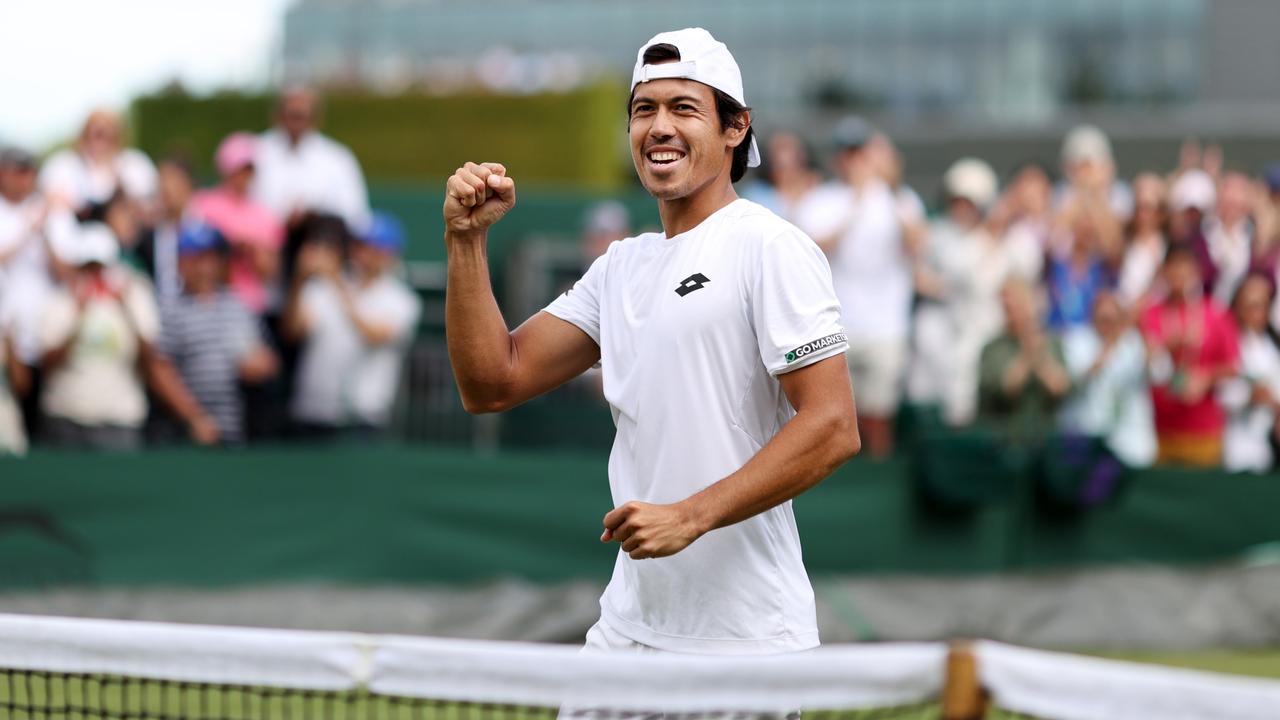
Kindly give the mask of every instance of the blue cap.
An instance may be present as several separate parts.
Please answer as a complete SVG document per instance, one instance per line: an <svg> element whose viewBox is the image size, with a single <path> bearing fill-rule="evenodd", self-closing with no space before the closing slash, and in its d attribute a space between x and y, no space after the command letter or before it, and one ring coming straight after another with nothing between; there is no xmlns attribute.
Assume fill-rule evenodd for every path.
<svg viewBox="0 0 1280 720"><path fill-rule="evenodd" d="M1280 163L1275 163L1266 167L1263 173L1263 178L1270 192L1275 193L1280 192Z"/></svg>
<svg viewBox="0 0 1280 720"><path fill-rule="evenodd" d="M178 252L180 256L208 251L223 252L228 248L227 240L217 229L207 223L196 221L189 221L183 223L179 230L178 241Z"/></svg>
<svg viewBox="0 0 1280 720"><path fill-rule="evenodd" d="M360 237L362 242L388 252L399 253L404 249L406 239L404 227L398 218L386 212L379 211L374 213L367 229Z"/></svg>

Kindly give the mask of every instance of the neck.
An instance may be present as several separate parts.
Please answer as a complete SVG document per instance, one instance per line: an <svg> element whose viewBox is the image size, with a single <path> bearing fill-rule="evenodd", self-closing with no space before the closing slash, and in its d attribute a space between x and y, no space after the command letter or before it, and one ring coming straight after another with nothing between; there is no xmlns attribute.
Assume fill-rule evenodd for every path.
<svg viewBox="0 0 1280 720"><path fill-rule="evenodd" d="M687 196L668 200L659 199L659 211L665 234L669 238L691 230L712 214L739 198L726 174L722 183L719 179Z"/></svg>

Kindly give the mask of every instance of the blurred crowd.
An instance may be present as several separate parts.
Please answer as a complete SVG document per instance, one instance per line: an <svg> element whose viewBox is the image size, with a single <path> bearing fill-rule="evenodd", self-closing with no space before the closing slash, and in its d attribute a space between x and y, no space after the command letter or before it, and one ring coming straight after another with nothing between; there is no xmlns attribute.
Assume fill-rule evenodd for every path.
<svg viewBox="0 0 1280 720"><path fill-rule="evenodd" d="M1118 176L1109 138L1095 126L1078 126L1064 137L1058 168L1028 163L1001 180L991 166L976 157L957 160L942 176L939 212L930 220L921 197L902 182L903 160L888 136L858 117L847 117L835 129L828 182L798 136L779 132L768 142L763 177L744 189L747 197L770 207L807 232L827 252L850 343L848 356L865 448L877 456L891 453L900 409L931 413L947 426L993 428L1013 443L1067 436L1098 439L1121 463L1140 467L1154 463L1262 471L1272 468L1280 432L1280 350L1275 339L1280 320L1276 294L1280 231L1280 166L1257 178L1229 167L1218 148L1188 141L1168 166L1139 173L1130 180Z"/></svg>
<svg viewBox="0 0 1280 720"><path fill-rule="evenodd" d="M237 132L222 140L213 159L219 178L210 187L199 188L189 157L173 156L154 161L138 150L124 146L121 119L107 110L91 113L73 145L43 160L18 147L0 151L0 453L23 454L31 442L53 448L132 450L147 444L193 441L202 445L237 445L252 439L374 437L388 428L404 354L417 326L421 305L398 271L406 233L396 217L370 210L362 170L350 150L316 130L320 110L316 94L302 87L282 92L271 128L260 134Z"/></svg>
<svg viewBox="0 0 1280 720"><path fill-rule="evenodd" d="M1257 178L1231 168L1217 148L1188 141L1168 166L1119 178L1109 139L1098 127L1079 126L1065 136L1056 168L1028 162L1001 179L986 161L964 157L945 170L934 216L918 193L903 182L903 160L888 135L856 116L836 124L829 163L819 163L798 135L779 131L768 140L765 167L739 189L805 230L828 255L850 342L849 361L866 449L878 457L892 454L904 407L954 428L994 428L1013 444L1053 435L1097 439L1125 466L1165 463L1259 471L1271 469L1280 441L1280 305L1275 298L1280 255L1280 166ZM189 157L152 158L123 144L121 120L106 110L91 113L74 145L41 160L19 147L0 151L0 454L22 454L32 442L54 448L123 449L177 442L234 445L257 440L372 438L388 430L404 358L421 316L420 301L401 276L405 229L393 215L371 211L360 166L350 150L318 131L320 105L314 92L299 87L282 93L268 131L232 133L215 150L216 183L200 189ZM582 249L587 262L630 230L625 207L610 201L590 209Z"/></svg>

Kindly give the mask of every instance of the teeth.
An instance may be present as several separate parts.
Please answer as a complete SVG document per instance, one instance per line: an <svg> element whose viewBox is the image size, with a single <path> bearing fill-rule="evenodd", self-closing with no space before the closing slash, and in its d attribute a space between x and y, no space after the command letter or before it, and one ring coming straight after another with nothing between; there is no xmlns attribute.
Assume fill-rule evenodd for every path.
<svg viewBox="0 0 1280 720"><path fill-rule="evenodd" d="M681 157L679 153L675 152L654 152L649 155L650 159L657 162L664 162L677 160Z"/></svg>

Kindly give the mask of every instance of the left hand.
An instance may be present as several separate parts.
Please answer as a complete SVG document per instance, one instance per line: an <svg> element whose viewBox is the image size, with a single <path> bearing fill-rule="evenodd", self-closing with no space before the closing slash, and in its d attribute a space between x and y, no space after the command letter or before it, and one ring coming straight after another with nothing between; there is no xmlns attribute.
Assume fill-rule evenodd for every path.
<svg viewBox="0 0 1280 720"><path fill-rule="evenodd" d="M701 536L703 532L693 515L683 503L661 505L632 501L613 509L603 519L605 529L601 536L601 542L618 542L632 559L660 558L672 555L682 550Z"/></svg>
<svg viewBox="0 0 1280 720"><path fill-rule="evenodd" d="M1212 379L1208 374L1200 371L1190 371L1187 376L1185 385L1180 394L1180 399L1186 404L1194 404L1203 400L1211 389L1213 384Z"/></svg>

